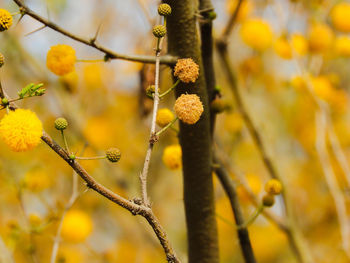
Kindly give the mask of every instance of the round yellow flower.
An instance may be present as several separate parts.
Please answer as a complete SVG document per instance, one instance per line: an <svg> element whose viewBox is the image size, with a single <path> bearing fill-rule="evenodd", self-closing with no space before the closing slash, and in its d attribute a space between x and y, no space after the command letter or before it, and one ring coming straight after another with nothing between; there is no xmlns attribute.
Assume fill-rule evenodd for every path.
<svg viewBox="0 0 350 263"><path fill-rule="evenodd" d="M254 7L253 2L247 0L242 2L239 10L237 16L236 20L240 22L242 21L253 11ZM233 14L235 11L237 7L237 5L239 1L235 0L236 1L228 0L230 1L226 1L227 5L227 9L230 14Z"/></svg>
<svg viewBox="0 0 350 263"><path fill-rule="evenodd" d="M308 50L308 43L304 36L300 34L296 33L291 35L291 42L293 49L296 53L297 54L302 56L306 54Z"/></svg>
<svg viewBox="0 0 350 263"><path fill-rule="evenodd" d="M335 51L337 55L348 57L350 56L350 38L347 36L340 36L336 38L335 43Z"/></svg>
<svg viewBox="0 0 350 263"><path fill-rule="evenodd" d="M246 44L254 49L261 51L262 51L270 47L272 40L273 34L269 24L263 20L261 19L252 19L245 21L242 25L240 32L240 34L243 40Z"/></svg>
<svg viewBox="0 0 350 263"><path fill-rule="evenodd" d="M312 87L316 95L320 98L324 100L328 100L332 96L333 92L333 88L332 84L329 79L325 76L319 76L315 77L312 77L311 81Z"/></svg>
<svg viewBox="0 0 350 263"><path fill-rule="evenodd" d="M182 165L182 150L180 145L171 145L169 146L168 146L164 149L162 158L163 162L169 169L174 170L179 169Z"/></svg>
<svg viewBox="0 0 350 263"><path fill-rule="evenodd" d="M165 127L167 125L175 118L173 112L166 108L162 108L164 109L160 109L157 114L156 121L157 125L161 127Z"/></svg>
<svg viewBox="0 0 350 263"><path fill-rule="evenodd" d="M309 45L310 51L318 53L323 52L327 50L332 46L334 37L333 33L331 29L328 25L319 23L317 24L313 24L310 29L309 34Z"/></svg>
<svg viewBox="0 0 350 263"><path fill-rule="evenodd" d="M277 39L274 45L274 49L277 55L284 59L286 59L288 60L292 58L292 49L290 44L286 38L285 37L281 37Z"/></svg>
<svg viewBox="0 0 350 263"><path fill-rule="evenodd" d="M271 195L279 195L282 191L282 185L280 181L276 179L270 179L265 185L265 189L266 193L270 194Z"/></svg>
<svg viewBox="0 0 350 263"><path fill-rule="evenodd" d="M93 224L91 219L89 215L83 211L79 210L72 210L66 213L63 221L61 234L64 239L71 242L76 242L76 243L85 241L85 240L91 233L93 229Z"/></svg>
<svg viewBox="0 0 350 263"><path fill-rule="evenodd" d="M346 33L350 32L350 19L349 21L350 13L350 3L346 2L342 2L336 5L335 5L331 12L331 19L333 24L336 29L342 32L346 32Z"/></svg>
<svg viewBox="0 0 350 263"><path fill-rule="evenodd" d="M185 123L190 124L195 124L200 118L204 110L202 103L197 95L193 94L183 94L179 97L178 97L175 103L174 109L179 119Z"/></svg>
<svg viewBox="0 0 350 263"><path fill-rule="evenodd" d="M178 77L181 81L187 83L192 82L194 83L197 79L199 75L199 66L190 58L185 58L183 59L178 59L174 69L174 76Z"/></svg>
<svg viewBox="0 0 350 263"><path fill-rule="evenodd" d="M47 58L46 62L48 69L49 69L55 74L61 76L70 73L74 71L74 65L76 61L76 59L75 50L71 47L67 45L62 44L58 44L60 45L52 46L50 49L47 54Z"/></svg>
<svg viewBox="0 0 350 263"><path fill-rule="evenodd" d="M8 114L4 116L0 123L0 134L5 142L13 151L18 152L26 151L34 148L40 143L40 139L42 135L43 130L41 121L38 118L35 113L29 110L21 109L15 110L17 111L12 111Z"/></svg>
<svg viewBox="0 0 350 263"><path fill-rule="evenodd" d="M13 21L12 15L8 11L4 9L0 9L0 31L3 31L8 30L11 25L12 25Z"/></svg>

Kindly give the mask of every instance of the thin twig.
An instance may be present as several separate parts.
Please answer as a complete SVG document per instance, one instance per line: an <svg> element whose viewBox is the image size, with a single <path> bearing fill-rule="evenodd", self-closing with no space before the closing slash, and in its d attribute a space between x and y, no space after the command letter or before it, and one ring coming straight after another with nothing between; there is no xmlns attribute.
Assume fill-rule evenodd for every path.
<svg viewBox="0 0 350 263"><path fill-rule="evenodd" d="M151 124L150 134L148 148L146 154L143 168L142 172L139 177L140 178L141 186L142 201L145 206L150 207L150 203L147 192L147 179L150 163L153 147L155 143L158 139L156 132L156 121L159 103L160 98L159 95L159 86L160 64L160 59L161 47L163 38L157 38L157 45L155 51L155 58L156 56L155 63L155 85L153 109Z"/></svg>
<svg viewBox="0 0 350 263"><path fill-rule="evenodd" d="M233 29L238 16L239 12L241 8L241 6L244 0L239 0L236 7L234 11L230 17L223 31L223 33L221 39L222 41L227 42L227 39L228 37L231 33Z"/></svg>
<svg viewBox="0 0 350 263"><path fill-rule="evenodd" d="M346 211L346 202L341 190L337 182L331 163L329 155L326 144L327 120L326 114L322 110L316 113L316 145L317 153L319 157L324 173L326 181L332 196L334 200L336 210L338 215L338 219L341 230L343 249L349 258L349 249L350 241L349 239L350 235L349 218Z"/></svg>
<svg viewBox="0 0 350 263"><path fill-rule="evenodd" d="M73 205L78 197L78 178L77 174L73 171L72 182L72 193L69 200L66 205L62 214L61 217L54 241L53 248L52 250L50 263L55 263L56 261L57 253L59 248L61 231L62 229L64 219L68 211Z"/></svg>
<svg viewBox="0 0 350 263"><path fill-rule="evenodd" d="M85 44L98 50L105 54L106 58L111 59L118 59L137 62L148 63L155 63L155 59L154 56L138 55L128 55L117 53L100 45L96 43L96 39L92 38L93 39L87 39L76 35L62 28L56 24L43 17L31 10L28 6L24 4L22 0L13 0L19 7L22 14L26 14L50 28L68 37L81 43ZM165 64L172 65L176 63L176 58L171 56L167 55L159 58L160 59L160 63Z"/></svg>

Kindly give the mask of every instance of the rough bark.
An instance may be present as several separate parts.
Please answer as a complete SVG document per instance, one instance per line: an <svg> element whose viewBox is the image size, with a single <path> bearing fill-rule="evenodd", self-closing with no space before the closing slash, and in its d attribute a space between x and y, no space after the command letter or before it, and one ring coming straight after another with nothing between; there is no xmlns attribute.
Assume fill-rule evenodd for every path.
<svg viewBox="0 0 350 263"><path fill-rule="evenodd" d="M188 240L188 251L189 263L214 263L219 262L218 255L218 244L212 176L212 166L210 126L210 114L208 106L208 98L201 54L199 39L197 29L197 17L195 13L198 7L198 1L194 0L184 0L180 1L170 0L165 1L172 7L172 15L167 19L168 39L168 47L169 53L182 58L192 58L200 67L200 75L195 84L186 84L182 83L177 87L175 92L177 97L184 93L198 94L204 106L204 112L198 122L193 125L188 125L180 122L180 143L182 148L183 154L184 199Z"/></svg>

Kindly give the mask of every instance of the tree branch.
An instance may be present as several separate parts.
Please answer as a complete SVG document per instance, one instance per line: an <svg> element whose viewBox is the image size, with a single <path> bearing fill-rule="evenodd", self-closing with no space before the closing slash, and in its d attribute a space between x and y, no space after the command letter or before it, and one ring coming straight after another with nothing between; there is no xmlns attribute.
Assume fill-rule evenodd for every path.
<svg viewBox="0 0 350 263"><path fill-rule="evenodd" d="M25 14L40 22L46 26L72 39L89 46L94 48L104 53L106 58L111 59L118 59L136 62L147 63L155 63L155 56L138 55L129 55L117 53L107 48L102 46L97 43L95 38L87 39L76 35L62 28L58 25L41 16L33 11L26 5L24 4L22 0L13 0L19 7L22 14ZM175 64L177 59L172 56L167 55L160 58L160 63L164 64L171 65Z"/></svg>
<svg viewBox="0 0 350 263"><path fill-rule="evenodd" d="M214 163L219 165L219 167L214 169L229 199L234 216L237 227L237 231L244 260L247 263L255 263L256 261L250 240L248 230L244 225L245 221L243 215L239 202L235 186L229 175L221 162L215 154L214 157Z"/></svg>

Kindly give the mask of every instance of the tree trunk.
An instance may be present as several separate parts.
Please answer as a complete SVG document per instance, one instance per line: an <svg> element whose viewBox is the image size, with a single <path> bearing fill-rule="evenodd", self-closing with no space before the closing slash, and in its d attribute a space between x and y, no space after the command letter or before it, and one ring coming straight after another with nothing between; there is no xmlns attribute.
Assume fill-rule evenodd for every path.
<svg viewBox="0 0 350 263"><path fill-rule="evenodd" d="M204 107L204 112L198 122L193 125L188 125L180 122L180 142L183 153L183 165L184 199L188 240L188 249L189 263L219 263L218 248L217 227L215 213L215 203L213 190L212 173L212 161L210 127L210 114L208 106L208 98L197 29L197 23L195 13L198 7L198 1L194 0L183 0L179 1L167 0L163 2L167 2L172 8L172 14L167 18L168 40L168 48L170 54L183 58L192 58L200 67L200 74L196 83L187 84L183 83L179 84L176 90L176 98L184 93L193 94L197 94L200 98Z"/></svg>

